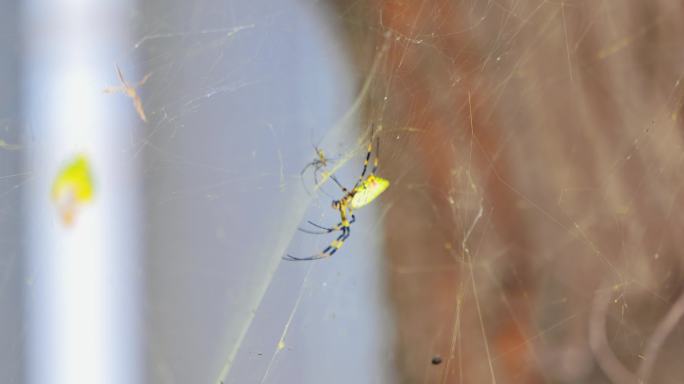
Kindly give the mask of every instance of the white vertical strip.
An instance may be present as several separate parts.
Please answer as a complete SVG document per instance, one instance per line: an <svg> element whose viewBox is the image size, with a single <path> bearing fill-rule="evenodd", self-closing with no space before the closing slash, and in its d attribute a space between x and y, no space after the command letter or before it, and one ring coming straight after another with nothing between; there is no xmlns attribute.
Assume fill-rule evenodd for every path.
<svg viewBox="0 0 684 384"><path fill-rule="evenodd" d="M23 88L23 103L29 146L26 152L26 161L34 176L26 191L24 228L27 256L25 305L27 318L26 376L28 384L135 383L141 381L139 317L141 276L136 267L139 249L136 227L137 223L138 185L134 160L122 151L127 136L137 121L130 101L121 95L106 95L101 92L106 85L118 85L114 67L116 59L131 46L129 39L131 0L30 0L23 3L25 47ZM72 225L64 226L50 197L52 184L60 169L80 152L88 157L95 182L95 200L79 209Z"/></svg>

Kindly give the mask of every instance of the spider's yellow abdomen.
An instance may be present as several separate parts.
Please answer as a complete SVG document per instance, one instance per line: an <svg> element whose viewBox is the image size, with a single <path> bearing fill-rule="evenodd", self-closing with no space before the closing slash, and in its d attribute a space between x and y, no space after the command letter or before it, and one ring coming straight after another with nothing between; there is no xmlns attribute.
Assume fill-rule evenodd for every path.
<svg viewBox="0 0 684 384"><path fill-rule="evenodd" d="M350 204L352 209L357 209L370 203L381 194L389 187L389 181L378 176L370 175L356 188L356 192L353 197Z"/></svg>

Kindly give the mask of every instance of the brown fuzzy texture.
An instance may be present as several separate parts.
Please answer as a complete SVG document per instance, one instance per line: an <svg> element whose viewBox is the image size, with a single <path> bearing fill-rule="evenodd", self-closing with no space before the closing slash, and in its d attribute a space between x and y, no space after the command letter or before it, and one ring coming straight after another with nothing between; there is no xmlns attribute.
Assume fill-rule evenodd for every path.
<svg viewBox="0 0 684 384"><path fill-rule="evenodd" d="M384 196L387 267L387 290L397 326L397 369L404 383L599 383L615 381L614 372L624 372L631 381L649 356L640 356L651 335L679 297L684 223L681 188L684 177L682 121L684 58L684 6L673 0L635 1L393 1L365 0L350 2L338 1L336 10L361 79L385 42L390 41L366 101L368 119L382 126L382 175L394 183ZM684 382L684 367L673 357L682 355L682 325L666 330L672 337L660 345L651 378L655 384ZM599 294L608 296L607 307L593 305ZM444 362L433 366L430 358L440 355Z"/></svg>

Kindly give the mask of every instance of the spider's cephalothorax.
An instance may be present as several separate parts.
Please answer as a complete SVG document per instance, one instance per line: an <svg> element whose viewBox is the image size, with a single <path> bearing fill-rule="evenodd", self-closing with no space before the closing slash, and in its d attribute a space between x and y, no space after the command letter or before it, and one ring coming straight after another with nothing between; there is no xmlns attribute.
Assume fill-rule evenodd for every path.
<svg viewBox="0 0 684 384"><path fill-rule="evenodd" d="M389 187L389 181L375 175L378 165L379 140L376 140L376 153L373 166L370 175L366 176L368 166L372 152L373 134L370 139L368 148L361 175L354 187L350 190L343 186L334 175L328 175L341 189L344 194L340 199L332 201L332 208L338 211L340 215L340 222L335 226L330 228L318 225L310 221L310 224L322 230L320 231L301 230L307 233L318 234L324 234L336 231L341 231L341 234L326 248L320 253L316 255L308 257L300 258L288 255L284 259L294 261L314 260L329 257L333 255L343 244L346 239L350 236L350 229L351 225L356 220L352 210L360 208L370 203Z"/></svg>

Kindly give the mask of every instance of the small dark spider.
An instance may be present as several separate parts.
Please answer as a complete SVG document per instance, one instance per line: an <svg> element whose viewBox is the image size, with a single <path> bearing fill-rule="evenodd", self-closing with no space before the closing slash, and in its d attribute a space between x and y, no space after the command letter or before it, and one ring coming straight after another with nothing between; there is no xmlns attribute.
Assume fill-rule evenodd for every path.
<svg viewBox="0 0 684 384"><path fill-rule="evenodd" d="M318 147L314 147L317 157L312 161L305 166L300 173L300 176L304 176L305 172L310 168L313 167L314 180L317 185L319 181L318 178L318 173L324 168L328 166L328 162L332 159L327 158L322 150ZM326 175L325 171L323 175Z"/></svg>

